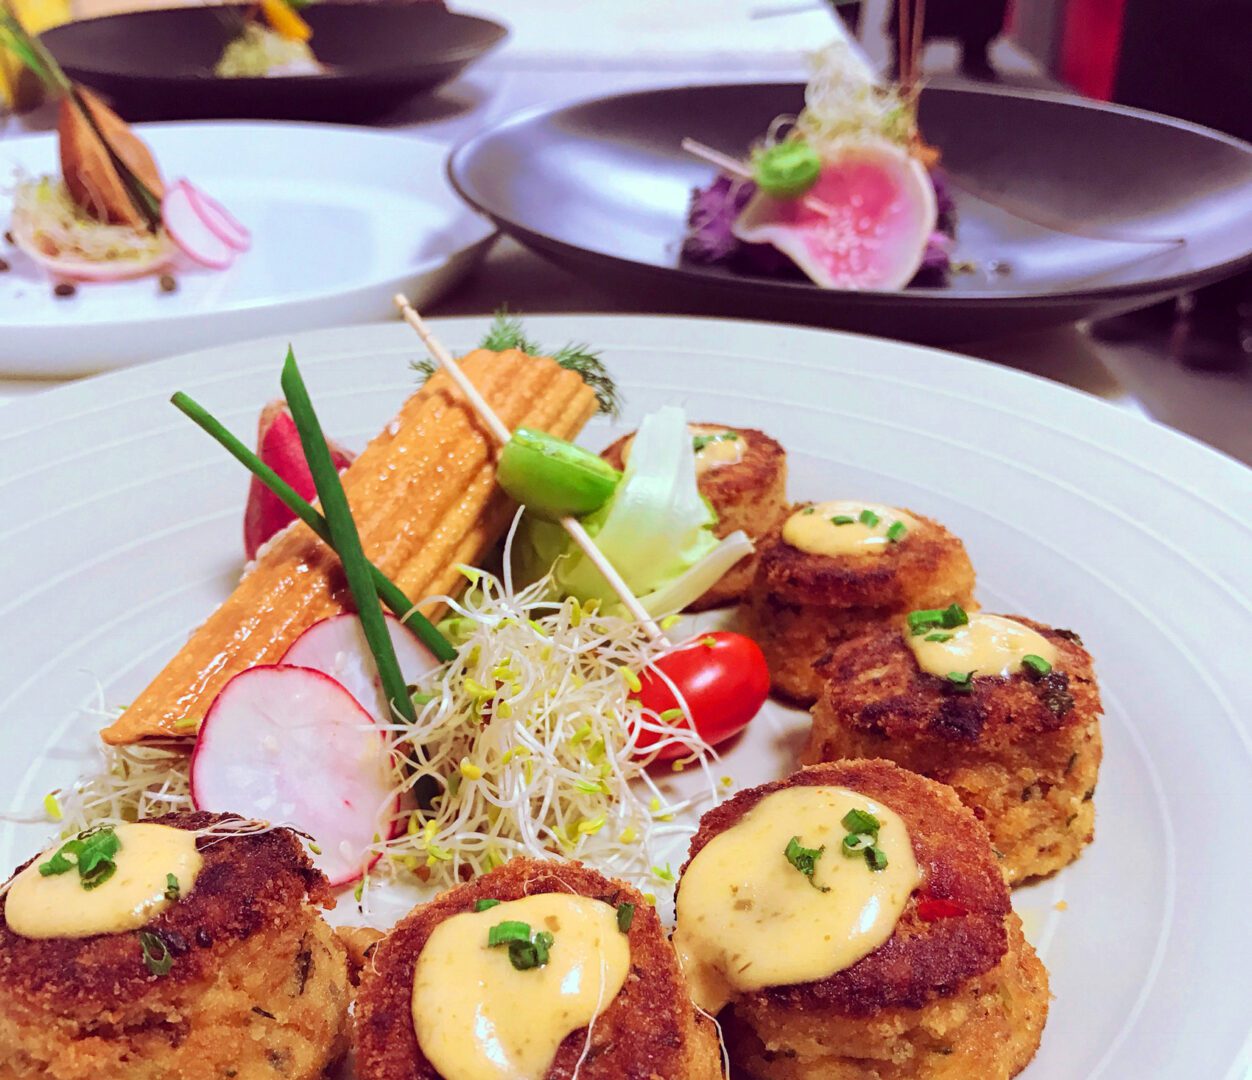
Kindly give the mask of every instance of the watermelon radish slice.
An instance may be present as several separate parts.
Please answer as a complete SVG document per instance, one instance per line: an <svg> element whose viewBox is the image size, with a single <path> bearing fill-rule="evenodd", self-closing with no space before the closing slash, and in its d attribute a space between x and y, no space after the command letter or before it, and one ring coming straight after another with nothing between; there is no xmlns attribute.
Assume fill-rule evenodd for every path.
<svg viewBox="0 0 1252 1080"><path fill-rule="evenodd" d="M264 406L258 421L257 453L259 457L309 503L317 499L315 487L294 421L284 400L278 398ZM252 477L244 518L244 542L246 557L251 561L266 541L296 519L294 515L258 478ZM328 439L333 463L338 470L346 468L355 457L352 453Z"/></svg>
<svg viewBox="0 0 1252 1080"><path fill-rule="evenodd" d="M821 176L805 198L780 199L760 193L754 195L733 225L734 236L747 243L769 243L792 259L816 284L825 288L855 290L893 290L905 287L920 267L928 239L936 225L937 209L933 185L924 167L904 150L886 141L874 140L849 144L824 161ZM823 204L826 210L812 205L814 201Z"/></svg>
<svg viewBox="0 0 1252 1080"><path fill-rule="evenodd" d="M386 702L376 668L356 614L342 614L321 620L311 626L290 646L279 663L322 671L350 692L356 701L379 723L395 723ZM422 675L440 666L439 662L394 615L384 614L403 677L408 684L416 683Z"/></svg>
<svg viewBox="0 0 1252 1080"><path fill-rule="evenodd" d="M264 665L248 669L233 677L218 694L202 723L190 764L192 802L198 810L232 812L295 828L313 837L321 851L312 858L334 886L357 881L380 856L369 851L376 837L391 835L391 820L396 807L386 744L371 717L343 687L322 672L291 666Z"/></svg>
<svg viewBox="0 0 1252 1080"><path fill-rule="evenodd" d="M186 190L196 210L210 230L229 246L239 252L247 251L251 245L251 232L217 201L185 179L179 182Z"/></svg>
<svg viewBox="0 0 1252 1080"><path fill-rule="evenodd" d="M234 260L237 251L217 234L201 215L186 183L181 180L167 189L161 208L162 222L168 235L187 257L206 268L218 270L226 269Z"/></svg>

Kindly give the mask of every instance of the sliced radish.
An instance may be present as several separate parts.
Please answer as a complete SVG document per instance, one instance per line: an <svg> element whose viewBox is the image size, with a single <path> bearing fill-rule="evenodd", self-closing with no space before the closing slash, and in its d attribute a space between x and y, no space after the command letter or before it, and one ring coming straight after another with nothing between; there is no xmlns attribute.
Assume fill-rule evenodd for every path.
<svg viewBox="0 0 1252 1080"><path fill-rule="evenodd" d="M83 281L106 282L126 280L151 274L165 267L174 259L176 252L173 247L164 244L150 255L143 258L100 261L65 255L49 255L41 249L28 223L15 215L12 225L13 241L18 248L56 277Z"/></svg>
<svg viewBox="0 0 1252 1080"><path fill-rule="evenodd" d="M197 211L210 229L224 242L237 251L244 252L251 247L251 232L231 214L223 205L185 179L179 182L186 190Z"/></svg>
<svg viewBox="0 0 1252 1080"><path fill-rule="evenodd" d="M394 723L386 702L372 657L358 618L355 614L343 614L321 620L309 627L290 647L279 662L320 671L337 681L380 723ZM439 666L439 662L394 615L386 614L387 625L406 683L415 683L424 674Z"/></svg>
<svg viewBox="0 0 1252 1080"><path fill-rule="evenodd" d="M162 218L165 229L176 245L194 262L211 269L225 269L232 263L236 253L208 224L199 212L187 187L181 182L168 188L162 204Z"/></svg>
<svg viewBox="0 0 1252 1080"><path fill-rule="evenodd" d="M391 835L389 824L396 808L385 740L372 718L344 687L320 671L292 666L265 665L247 669L228 681L204 717L191 762L191 796L197 810L232 812L292 827L312 836L320 848L313 861L336 887L356 881L380 856L369 851L376 837Z"/></svg>

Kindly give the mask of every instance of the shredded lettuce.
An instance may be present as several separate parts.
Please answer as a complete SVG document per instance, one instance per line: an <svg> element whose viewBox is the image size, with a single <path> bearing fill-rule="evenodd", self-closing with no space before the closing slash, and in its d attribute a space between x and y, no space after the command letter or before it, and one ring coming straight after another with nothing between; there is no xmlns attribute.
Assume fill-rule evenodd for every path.
<svg viewBox="0 0 1252 1080"><path fill-rule="evenodd" d="M754 548L744 533L738 531L719 541L713 531L718 518L697 487L692 439L683 410L670 405L644 418L636 434L621 482L607 505L583 519L584 527L654 617L678 611L690 604ZM585 601L598 600L606 611L617 604L617 597L598 570L576 549L559 525L525 516L515 549L517 573L527 580L537 580L552 569L554 584L561 594Z"/></svg>

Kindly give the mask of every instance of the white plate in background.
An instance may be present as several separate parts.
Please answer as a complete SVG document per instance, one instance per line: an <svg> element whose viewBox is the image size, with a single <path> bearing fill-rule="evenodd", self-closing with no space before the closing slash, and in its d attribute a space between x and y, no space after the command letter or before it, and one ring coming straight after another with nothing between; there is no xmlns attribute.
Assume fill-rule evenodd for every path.
<svg viewBox="0 0 1252 1080"><path fill-rule="evenodd" d="M711 320L644 317L552 316L525 320L528 334L549 345L584 340L601 349L626 398L622 422L593 421L581 441L598 449L662 403L683 403L693 418L761 428L781 439L789 453L792 498L860 497L911 507L938 518L964 539L978 572L981 604L1079 630L1095 658L1106 710L1095 842L1073 866L1013 896L1050 972L1054 1000L1039 1056L1022 1076L1034 1080L1244 1077L1252 1012L1252 961L1246 896L1248 828L1252 818L1252 678L1252 471L1181 436L1048 381L941 352L817 330ZM0 457L0 811L37 812L43 793L73 780L88 760L98 722L82 712L98 676L110 703L129 702L233 584L241 571L241 518L248 478L236 463L167 404L171 391L186 389L239 433L251 433L260 406L275 394L286 336L171 359L49 392L6 412ZM293 341L328 433L357 448L386 423L414 382L407 363L421 352L407 327L387 325L294 334ZM725 771L743 785L791 771L808 716L772 703L725 756ZM0 825L0 875L47 842L50 825ZM436 333L457 351L478 343L485 319L435 320Z"/></svg>

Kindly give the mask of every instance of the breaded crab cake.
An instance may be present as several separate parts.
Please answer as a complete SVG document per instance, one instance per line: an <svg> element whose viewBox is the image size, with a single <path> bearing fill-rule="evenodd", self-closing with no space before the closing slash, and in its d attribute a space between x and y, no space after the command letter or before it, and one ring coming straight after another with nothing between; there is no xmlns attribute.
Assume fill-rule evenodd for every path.
<svg viewBox="0 0 1252 1080"><path fill-rule="evenodd" d="M694 1010L673 951L654 911L637 891L577 863L517 859L410 912L375 949L362 975L355 1016L358 1080L460 1080L472 1076L521 1075L547 1080L651 1080L719 1080L722 1060L714 1026Z"/></svg>
<svg viewBox="0 0 1252 1080"><path fill-rule="evenodd" d="M718 516L716 535L722 538L739 529L755 542L778 523L786 512L786 454L781 444L761 431L708 423L689 424L695 451L698 488ZM705 610L737 602L751 583L757 557L751 554L740 561L700 598L689 610ZM624 468L634 434L621 437L603 451L601 456L620 471Z"/></svg>
<svg viewBox="0 0 1252 1080"><path fill-rule="evenodd" d="M704 816L679 881L675 943L698 1004L719 1016L735 1075L758 1080L1005 1080L1025 1067L1037 1050L1048 1009L1047 973L1023 934L984 829L950 789L880 759L806 767L788 778L740 793Z"/></svg>
<svg viewBox="0 0 1252 1080"><path fill-rule="evenodd" d="M966 622L943 626L944 612L920 612L841 645L818 666L824 683L803 760L810 762L878 756L950 785L986 826L1010 884L1051 872L1074 860L1094 837L1094 791L1101 757L1100 697L1090 657L1075 634L1018 617L971 614Z"/></svg>
<svg viewBox="0 0 1252 1080"><path fill-rule="evenodd" d="M8 884L0 905L0 1078L218 1080L228 1077L314 1080L343 1055L347 1047L349 990L344 952L318 910L332 901L324 876L312 866L296 836L286 829L241 834L238 818L202 813L175 813L140 824L84 833L30 861Z"/></svg>
<svg viewBox="0 0 1252 1080"><path fill-rule="evenodd" d="M768 660L774 690L805 706L814 703L822 684L812 665L838 644L892 617L916 608L942 607L955 602L971 610L975 575L962 542L936 521L910 511L857 500L800 504L759 544L757 568L743 608L748 633L756 639Z"/></svg>

